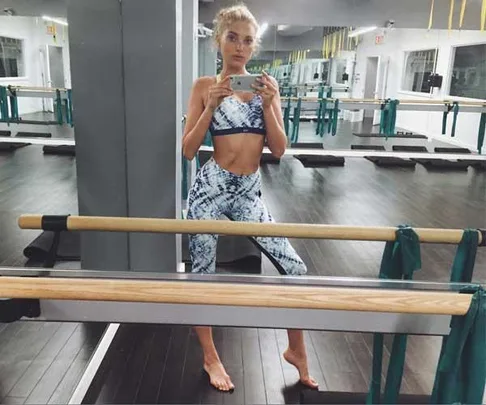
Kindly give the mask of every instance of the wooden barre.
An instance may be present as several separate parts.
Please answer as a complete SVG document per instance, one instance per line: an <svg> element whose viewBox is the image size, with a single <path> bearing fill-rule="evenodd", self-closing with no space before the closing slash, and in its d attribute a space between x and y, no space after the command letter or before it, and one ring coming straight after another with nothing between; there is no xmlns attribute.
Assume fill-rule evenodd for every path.
<svg viewBox="0 0 486 405"><path fill-rule="evenodd" d="M323 239L346 240L375 241L396 241L396 227L365 227L319 224L264 223L212 220L192 220L124 217L67 216L52 217L39 215L21 215L18 221L19 227L23 229L36 229L53 230L45 225L44 218L54 218L57 225L72 231L142 232L155 233L190 234L212 234L257 237L283 237L305 239ZM414 228L421 242L430 243L459 244L463 236L464 230L451 229ZM478 244L482 245L485 240L483 231L478 229Z"/></svg>
<svg viewBox="0 0 486 405"><path fill-rule="evenodd" d="M203 305L219 305L276 308L283 308L354 311L442 315L465 315L471 305L472 295L450 292L433 292L425 291L321 287L315 286L269 285L252 283L203 282L181 281L162 281L78 278L16 277L0 277L0 297L13 298L64 300L132 302Z"/></svg>
<svg viewBox="0 0 486 405"><path fill-rule="evenodd" d="M386 100L382 99L354 99L350 98L340 99L328 98L306 97L293 97L283 96L281 101L286 101L290 99L292 101L298 101L299 99L302 101L318 102L324 100L330 103L334 103L337 99L340 103L365 103L384 104ZM451 104L455 101L451 100L431 100L409 99L398 100L400 104L417 104L442 105ZM461 105L465 106L486 107L486 102L476 102L462 101L458 103L460 108Z"/></svg>

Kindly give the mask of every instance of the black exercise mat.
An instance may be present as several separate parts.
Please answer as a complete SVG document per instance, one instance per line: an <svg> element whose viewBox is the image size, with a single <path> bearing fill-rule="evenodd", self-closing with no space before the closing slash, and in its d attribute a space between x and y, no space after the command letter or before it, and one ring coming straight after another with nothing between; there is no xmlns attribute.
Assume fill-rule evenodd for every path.
<svg viewBox="0 0 486 405"><path fill-rule="evenodd" d="M334 166L344 166L345 162L345 158L343 157L328 155L294 155L294 157L302 163L304 167L309 168L316 168Z"/></svg>
<svg viewBox="0 0 486 405"><path fill-rule="evenodd" d="M248 269L251 273L261 273L261 252L248 238L240 236L229 236L219 236L218 239L216 264L218 265L244 268L250 266ZM182 259L184 263L190 264L191 262L189 251L189 236L186 234L182 234Z"/></svg>
<svg viewBox="0 0 486 405"><path fill-rule="evenodd" d="M463 162L474 168L478 170L486 170L486 160L467 160L460 159L456 160L459 162Z"/></svg>
<svg viewBox="0 0 486 405"><path fill-rule="evenodd" d="M0 130L0 136L6 137L10 137L11 135L11 131Z"/></svg>
<svg viewBox="0 0 486 405"><path fill-rule="evenodd" d="M32 144L29 143L20 143L0 142L0 151L12 151Z"/></svg>
<svg viewBox="0 0 486 405"><path fill-rule="evenodd" d="M299 142L291 145L291 148L311 149L323 149L323 144L321 143L311 143Z"/></svg>
<svg viewBox="0 0 486 405"><path fill-rule="evenodd" d="M306 390L300 392L300 404L366 404L367 393L341 392ZM401 394L398 398L397 404L429 404L431 396L427 395L421 395ZM384 403L381 400L380 403Z"/></svg>
<svg viewBox="0 0 486 405"><path fill-rule="evenodd" d="M419 158L421 159L411 159L414 161L422 165L428 169L433 170L460 170L467 171L469 164L464 161L452 161L441 159L425 159Z"/></svg>
<svg viewBox="0 0 486 405"><path fill-rule="evenodd" d="M393 135L389 135L388 134L388 138L415 139L426 139L428 138L424 135L416 134L397 134ZM383 138L387 137L385 134L375 133L354 133L352 134L359 137L374 138Z"/></svg>
<svg viewBox="0 0 486 405"><path fill-rule="evenodd" d="M210 160L213 154L211 151L199 151L198 154L199 162L201 167Z"/></svg>
<svg viewBox="0 0 486 405"><path fill-rule="evenodd" d="M351 145L351 149L356 150L366 150L381 151L385 151L385 147L381 145Z"/></svg>
<svg viewBox="0 0 486 405"><path fill-rule="evenodd" d="M61 232L56 257L57 260L64 261L80 261L80 233L75 231L67 231L65 232ZM28 259L38 262L44 262L47 258L54 239L54 232L48 231L44 231L25 248L23 252Z"/></svg>
<svg viewBox="0 0 486 405"><path fill-rule="evenodd" d="M39 137L48 138L52 137L52 134L50 133L29 132L28 132L19 132L14 136L17 137Z"/></svg>
<svg viewBox="0 0 486 405"><path fill-rule="evenodd" d="M424 146L404 145L393 145L392 147L393 151L406 152L422 152L427 153L428 151L426 147Z"/></svg>
<svg viewBox="0 0 486 405"><path fill-rule="evenodd" d="M469 149L465 148L458 148L450 147L452 148L446 147L435 147L434 150L435 152L440 153L455 153L470 154L471 152Z"/></svg>
<svg viewBox="0 0 486 405"><path fill-rule="evenodd" d="M43 148L43 153L45 154L60 155L64 155L75 156L75 146L73 145L45 145Z"/></svg>
<svg viewBox="0 0 486 405"><path fill-rule="evenodd" d="M260 163L273 164L279 164L280 162L280 158L277 158L271 154L262 154L260 161Z"/></svg>
<svg viewBox="0 0 486 405"><path fill-rule="evenodd" d="M376 165L380 167L416 167L416 162L408 159L404 159L395 157L390 157L370 156L365 156L365 158Z"/></svg>

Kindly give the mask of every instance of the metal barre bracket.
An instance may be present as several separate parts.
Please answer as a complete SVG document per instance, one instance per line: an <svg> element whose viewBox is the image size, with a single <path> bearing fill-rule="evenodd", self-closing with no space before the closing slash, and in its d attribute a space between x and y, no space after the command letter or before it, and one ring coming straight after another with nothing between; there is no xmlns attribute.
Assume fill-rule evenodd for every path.
<svg viewBox="0 0 486 405"><path fill-rule="evenodd" d="M481 242L477 245L480 247L485 247L486 245L486 229L478 229L478 231L481 235Z"/></svg>

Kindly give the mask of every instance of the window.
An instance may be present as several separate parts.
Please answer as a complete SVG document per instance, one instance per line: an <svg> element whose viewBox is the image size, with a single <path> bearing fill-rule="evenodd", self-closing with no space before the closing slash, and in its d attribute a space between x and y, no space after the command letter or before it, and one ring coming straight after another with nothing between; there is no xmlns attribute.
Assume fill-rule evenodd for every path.
<svg viewBox="0 0 486 405"><path fill-rule="evenodd" d="M452 73L450 88L450 96L455 96L479 99L486 99L486 44L463 46L456 48L453 56Z"/></svg>
<svg viewBox="0 0 486 405"><path fill-rule="evenodd" d="M24 76L23 65L22 40L5 37L0 37L0 78L11 77L20 77Z"/></svg>
<svg viewBox="0 0 486 405"><path fill-rule="evenodd" d="M430 75L435 72L438 51L435 49L430 49L428 50L405 52L405 67L401 86L403 91L407 91L423 93L430 93L430 88L428 84L428 80Z"/></svg>

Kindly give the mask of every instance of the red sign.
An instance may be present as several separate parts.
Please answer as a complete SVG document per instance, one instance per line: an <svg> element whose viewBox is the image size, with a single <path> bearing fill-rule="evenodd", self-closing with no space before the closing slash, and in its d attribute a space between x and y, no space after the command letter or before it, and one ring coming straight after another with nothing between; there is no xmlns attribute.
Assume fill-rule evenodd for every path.
<svg viewBox="0 0 486 405"><path fill-rule="evenodd" d="M377 35L375 38L375 44L378 45L383 44L384 42L384 35Z"/></svg>

